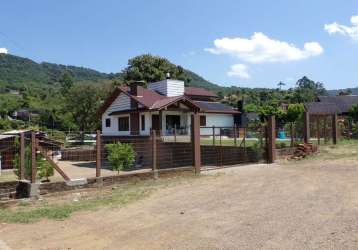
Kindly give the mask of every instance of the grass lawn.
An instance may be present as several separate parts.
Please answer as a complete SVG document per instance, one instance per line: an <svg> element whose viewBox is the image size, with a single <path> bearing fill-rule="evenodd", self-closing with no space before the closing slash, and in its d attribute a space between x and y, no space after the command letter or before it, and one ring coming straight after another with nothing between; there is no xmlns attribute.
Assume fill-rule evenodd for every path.
<svg viewBox="0 0 358 250"><path fill-rule="evenodd" d="M94 210L101 207L119 207L124 206L132 202L145 198L154 191L158 189L162 189L166 187L176 185L193 181L198 178L204 178L189 174L173 178L141 181L137 183L133 183L112 187L108 187L98 190L93 189L85 191L79 191L76 193L70 193L67 197L63 198L54 197L47 199L45 197L40 201L24 201L15 206L4 209L0 209L0 223L32 223L45 218L50 219L61 220L67 218L75 212L82 211ZM80 197L74 197L74 194L81 194Z"/></svg>

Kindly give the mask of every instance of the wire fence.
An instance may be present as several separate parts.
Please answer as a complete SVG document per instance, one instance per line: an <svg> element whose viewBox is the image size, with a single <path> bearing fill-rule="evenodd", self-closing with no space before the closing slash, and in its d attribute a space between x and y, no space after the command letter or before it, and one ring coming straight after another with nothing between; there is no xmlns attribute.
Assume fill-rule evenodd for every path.
<svg viewBox="0 0 358 250"><path fill-rule="evenodd" d="M23 140L20 135L0 135L1 171L0 181L24 179L42 182L81 179L102 176L109 176L173 168L188 167L194 167L194 139L189 129L182 131L173 130L171 134L166 131L152 131L149 136L139 136L140 131L132 131L130 136L119 136L103 135L95 131L58 131L29 133L23 134ZM266 153L266 138L264 126L252 126L247 128L231 127L200 127L200 144L201 162L203 166L217 166L232 165L249 162L264 160ZM130 164L118 166L111 156L111 146L118 143L129 145L133 149L134 157ZM128 157L128 152L122 152L124 158Z"/></svg>

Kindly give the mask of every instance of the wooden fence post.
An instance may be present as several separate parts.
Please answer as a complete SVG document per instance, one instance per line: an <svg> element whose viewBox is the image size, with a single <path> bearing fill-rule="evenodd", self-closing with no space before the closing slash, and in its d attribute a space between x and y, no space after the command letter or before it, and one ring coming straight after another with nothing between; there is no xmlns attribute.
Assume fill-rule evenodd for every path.
<svg viewBox="0 0 358 250"><path fill-rule="evenodd" d="M154 176L154 178L158 178L157 163L157 145L156 132L155 130L151 130L152 146L152 168Z"/></svg>
<svg viewBox="0 0 358 250"><path fill-rule="evenodd" d="M320 116L316 116L316 127L317 131L316 131L318 143L319 146L320 144Z"/></svg>
<svg viewBox="0 0 358 250"><path fill-rule="evenodd" d="M332 138L333 144L337 144L338 138L337 126L338 118L337 113L333 115L332 118Z"/></svg>
<svg viewBox="0 0 358 250"><path fill-rule="evenodd" d="M101 136L101 131L99 130L97 130L96 143L96 177L100 177L101 175L101 164L102 166L101 159L102 155L101 153L102 149Z"/></svg>
<svg viewBox="0 0 358 250"><path fill-rule="evenodd" d="M19 174L20 180L24 180L25 178L25 136L23 132L21 133L20 134L20 159Z"/></svg>
<svg viewBox="0 0 358 250"><path fill-rule="evenodd" d="M31 170L32 168L31 175L31 183L36 183L37 168L36 155L36 135L34 131L31 131Z"/></svg>
<svg viewBox="0 0 358 250"><path fill-rule="evenodd" d="M269 116L268 119L267 131L268 133L267 137L268 139L268 143L266 144L268 148L267 153L268 151L268 163L274 163L276 157L275 156L276 152L275 151L276 147L275 143L276 137L276 133L275 116Z"/></svg>
<svg viewBox="0 0 358 250"><path fill-rule="evenodd" d="M198 174L200 173L201 167L201 160L200 141L200 118L199 113L195 112L191 117L191 124L192 128L191 130L193 134L192 135L193 152L195 173Z"/></svg>
<svg viewBox="0 0 358 250"><path fill-rule="evenodd" d="M234 139L234 145L237 146L237 127L235 126L233 127Z"/></svg>
<svg viewBox="0 0 358 250"><path fill-rule="evenodd" d="M305 111L307 112L304 112L304 143L308 143L310 139L310 121L309 112Z"/></svg>

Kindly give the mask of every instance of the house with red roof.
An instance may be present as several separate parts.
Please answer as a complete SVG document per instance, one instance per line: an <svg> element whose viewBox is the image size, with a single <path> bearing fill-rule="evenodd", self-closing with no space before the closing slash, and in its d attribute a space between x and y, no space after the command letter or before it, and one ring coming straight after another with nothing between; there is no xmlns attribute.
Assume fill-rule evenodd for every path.
<svg viewBox="0 0 358 250"><path fill-rule="evenodd" d="M227 105L220 102L216 94L203 88L189 87L185 87L184 82L179 80L167 79L158 82L150 83L145 87L145 82L133 82L128 86L116 88L113 92L107 99L99 111L102 121L102 134L106 136L143 136L150 135L151 130L161 131L162 135L171 135L175 133L178 135L186 135L190 133L191 117L192 113L200 113L200 118L201 134L212 134L212 129L207 127L234 127L234 116L241 113Z"/></svg>

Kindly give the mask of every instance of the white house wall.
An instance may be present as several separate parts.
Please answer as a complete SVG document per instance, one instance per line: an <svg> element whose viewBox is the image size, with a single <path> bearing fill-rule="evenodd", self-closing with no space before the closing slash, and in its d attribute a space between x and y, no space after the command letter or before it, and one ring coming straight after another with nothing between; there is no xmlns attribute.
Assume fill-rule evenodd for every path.
<svg viewBox="0 0 358 250"><path fill-rule="evenodd" d="M160 82L151 83L148 85L148 89L156 91L162 94L163 95L170 97L183 95L184 93L184 83L183 81L168 79L167 80L159 81Z"/></svg>
<svg viewBox="0 0 358 250"><path fill-rule="evenodd" d="M107 109L103 114L102 117L102 131L103 135L107 135L114 136L118 135L119 136L128 135L131 133L128 131L118 131L118 117L129 116L128 114L126 115L109 116L110 113L116 111L126 110L130 109L130 98L126 95L122 93L115 99L115 100ZM106 127L106 120L107 118L111 119L111 125L110 127Z"/></svg>
<svg viewBox="0 0 358 250"><path fill-rule="evenodd" d="M212 126L219 127L233 127L234 125L234 118L232 114L223 114L203 113L199 114L201 115L205 115L206 117L206 127L214 127ZM202 128L200 129L201 135L212 135L213 131L212 128ZM219 134L219 129L218 129L214 132L217 134Z"/></svg>

